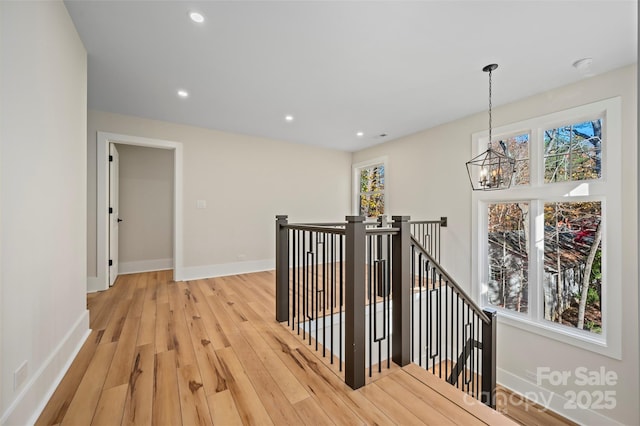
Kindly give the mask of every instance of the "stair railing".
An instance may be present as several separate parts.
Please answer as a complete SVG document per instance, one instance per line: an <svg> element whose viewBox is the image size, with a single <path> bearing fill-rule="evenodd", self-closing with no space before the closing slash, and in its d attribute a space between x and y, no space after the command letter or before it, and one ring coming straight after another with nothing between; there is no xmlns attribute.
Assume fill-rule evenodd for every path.
<svg viewBox="0 0 640 426"><path fill-rule="evenodd" d="M345 383L354 389L365 385L367 370L370 378L375 369L390 368L390 361L402 366L415 362L488 405L495 407L495 313L481 310L445 271L412 233L412 229L420 229L419 235L428 235L406 216L394 216L390 225L383 218L377 222L366 222L361 216L347 216L345 222L322 224L289 224L287 216L276 216L276 319L280 322L287 322L288 326L324 357L344 376ZM440 226L446 226L446 217L437 222L437 232L430 232L428 241L439 248Z"/></svg>
<svg viewBox="0 0 640 426"><path fill-rule="evenodd" d="M413 235L411 241L411 275L413 279L412 287L415 303L411 304L412 328L412 338L411 361L417 364L489 406L495 409L496 367L496 311L492 309L481 309L432 256L425 249Z"/></svg>

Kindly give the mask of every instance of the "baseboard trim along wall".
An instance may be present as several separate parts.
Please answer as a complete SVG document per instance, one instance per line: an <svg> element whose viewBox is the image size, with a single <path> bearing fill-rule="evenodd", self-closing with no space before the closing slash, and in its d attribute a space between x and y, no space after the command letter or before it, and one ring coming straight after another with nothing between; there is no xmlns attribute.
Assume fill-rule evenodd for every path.
<svg viewBox="0 0 640 426"><path fill-rule="evenodd" d="M98 278L99 277L87 277L87 293L91 293L104 290L104 283L101 282Z"/></svg>
<svg viewBox="0 0 640 426"><path fill-rule="evenodd" d="M157 259L136 261L126 262L119 262L118 266L119 274L125 274L138 273L171 269L173 269L174 262L172 258L167 259Z"/></svg>
<svg viewBox="0 0 640 426"><path fill-rule="evenodd" d="M0 420L0 425L30 425L34 424L63 378L79 351L90 334L89 323L89 311L85 310L59 344L28 381L15 400L3 414Z"/></svg>
<svg viewBox="0 0 640 426"><path fill-rule="evenodd" d="M223 264L198 266L192 267L182 267L182 280L185 281L241 274L271 270L275 269L275 259L267 259L263 260L238 262Z"/></svg>
<svg viewBox="0 0 640 426"><path fill-rule="evenodd" d="M571 405L569 400L563 395L545 389L526 379L522 378L503 369L497 368L497 382L501 385L515 393L525 397L541 405L562 416L579 424L616 425L622 425L622 424L594 410L586 408L572 409L564 408Z"/></svg>
<svg viewBox="0 0 640 426"><path fill-rule="evenodd" d="M275 259L266 259L264 260L237 262L224 264L182 267L182 279L179 281L186 281L257 272L266 271L275 269ZM173 269L173 263L172 259L161 259L157 260L119 263L119 273L124 274L137 273ZM104 283L100 282L98 277L87 277L87 293L105 290Z"/></svg>

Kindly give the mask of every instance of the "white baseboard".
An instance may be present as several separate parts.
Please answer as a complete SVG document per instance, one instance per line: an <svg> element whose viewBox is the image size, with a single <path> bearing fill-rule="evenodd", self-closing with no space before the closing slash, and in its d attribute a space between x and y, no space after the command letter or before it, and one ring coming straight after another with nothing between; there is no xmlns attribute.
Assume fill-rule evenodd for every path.
<svg viewBox="0 0 640 426"><path fill-rule="evenodd" d="M138 273L163 270L173 269L173 258L167 259L157 259L137 261L125 262L120 261L118 265L118 270L119 274L125 274Z"/></svg>
<svg viewBox="0 0 640 426"><path fill-rule="evenodd" d="M89 311L85 310L58 345L38 369L3 414L0 420L0 425L6 426L11 425L33 425L36 421L44 408L63 378L84 343L90 334L89 323Z"/></svg>
<svg viewBox="0 0 640 426"><path fill-rule="evenodd" d="M87 277L87 293L92 293L94 292L106 290L105 285L106 284L102 282L97 278L99 277Z"/></svg>
<svg viewBox="0 0 640 426"><path fill-rule="evenodd" d="M504 387L539 404L560 415L579 424L590 425L622 425L622 424L594 410L586 408L574 409L569 409L565 408L568 404L569 400L562 395L553 392L503 369L497 368L497 382Z"/></svg>
<svg viewBox="0 0 640 426"><path fill-rule="evenodd" d="M275 259L267 259L265 260L238 262L214 265L208 265L192 267L184 267L182 268L180 280L184 281L233 275L271 270L275 268Z"/></svg>

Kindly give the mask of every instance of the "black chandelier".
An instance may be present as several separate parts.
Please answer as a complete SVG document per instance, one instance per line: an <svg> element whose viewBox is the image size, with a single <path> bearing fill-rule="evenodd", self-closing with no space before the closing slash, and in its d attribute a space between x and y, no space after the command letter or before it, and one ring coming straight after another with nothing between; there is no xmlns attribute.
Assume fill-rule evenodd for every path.
<svg viewBox="0 0 640 426"><path fill-rule="evenodd" d="M484 67L483 71L489 73L489 137L487 150L472 159L466 163L467 170L473 191L482 191L506 189L510 187L515 173L515 160L509 155L507 146L503 140L499 142L502 152L492 148L492 72L499 67L497 64L491 64Z"/></svg>

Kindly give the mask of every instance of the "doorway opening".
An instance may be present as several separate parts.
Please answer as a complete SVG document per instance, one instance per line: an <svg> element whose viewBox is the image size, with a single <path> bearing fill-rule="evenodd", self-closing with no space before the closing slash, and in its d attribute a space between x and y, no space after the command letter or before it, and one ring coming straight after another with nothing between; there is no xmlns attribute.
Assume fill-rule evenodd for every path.
<svg viewBox="0 0 640 426"><path fill-rule="evenodd" d="M109 201L109 150L111 144L130 145L173 150L174 171L173 178L173 272L174 280L178 281L182 279L183 259L183 219L182 215L183 161L183 148L181 143L177 142L102 132L98 132L97 139L97 180L98 186L97 197L97 257L96 261L97 267L97 279L95 287L87 290L93 291L106 290L111 285L110 274L112 266L109 261L110 250Z"/></svg>

